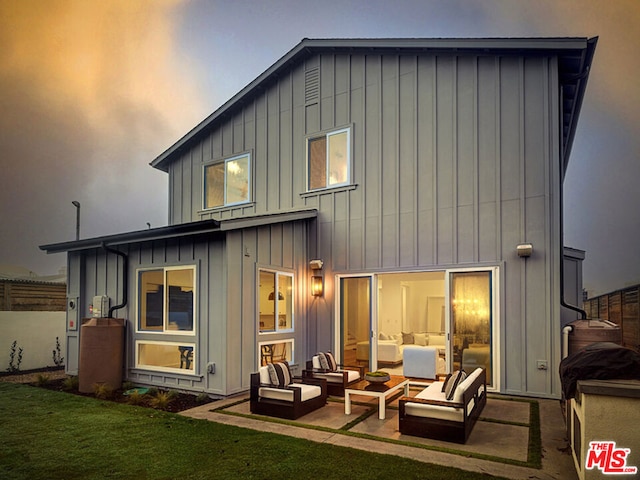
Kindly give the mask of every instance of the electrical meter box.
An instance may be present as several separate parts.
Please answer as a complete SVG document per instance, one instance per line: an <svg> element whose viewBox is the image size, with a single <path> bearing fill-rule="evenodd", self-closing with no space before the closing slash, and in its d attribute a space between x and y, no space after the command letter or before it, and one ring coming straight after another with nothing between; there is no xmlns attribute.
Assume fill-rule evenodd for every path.
<svg viewBox="0 0 640 480"><path fill-rule="evenodd" d="M106 317L108 314L110 306L110 298L105 295L101 295L97 296L94 296L92 305L90 307L90 313L92 318L97 318Z"/></svg>

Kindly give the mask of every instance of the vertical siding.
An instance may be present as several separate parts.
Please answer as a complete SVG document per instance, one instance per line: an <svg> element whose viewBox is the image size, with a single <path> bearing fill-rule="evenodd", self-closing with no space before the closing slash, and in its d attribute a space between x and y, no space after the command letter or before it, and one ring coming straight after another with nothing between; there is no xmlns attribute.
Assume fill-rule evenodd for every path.
<svg viewBox="0 0 640 480"><path fill-rule="evenodd" d="M177 223L209 218L229 218L252 214L265 214L310 207L319 209L317 228L311 241L318 246L317 255L325 260L326 294L316 337L331 342L324 325L332 325L333 273L423 268L432 269L499 264L505 288L501 306L501 383L506 391L552 393L558 388L548 373L535 370L535 359L548 359L552 365L557 352L552 345L559 320L557 285L559 254L550 247L560 241L558 234L558 101L555 59L540 57L527 59L514 57L437 55L370 55L315 55L292 67L289 74L274 79L260 94L247 99L227 121L217 126L190 152L172 164L170 174L171 223ZM352 174L355 187L306 195L305 135L347 126L352 127ZM202 212L202 164L245 151L252 152L254 201L249 205L213 212ZM305 104L304 72L319 67L319 98ZM276 264L285 260L272 251L272 236L260 236L255 246L259 256L268 253ZM526 241L534 244L534 256L526 261L516 256L515 245Z"/></svg>

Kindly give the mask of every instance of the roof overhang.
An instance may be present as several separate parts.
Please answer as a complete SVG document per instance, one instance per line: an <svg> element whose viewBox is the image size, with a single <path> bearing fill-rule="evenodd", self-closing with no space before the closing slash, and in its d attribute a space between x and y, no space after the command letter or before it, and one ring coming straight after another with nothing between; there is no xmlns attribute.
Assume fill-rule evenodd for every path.
<svg viewBox="0 0 640 480"><path fill-rule="evenodd" d="M597 40L597 38L570 37L568 38L466 38L444 39L403 38L381 39L304 39L264 72L150 163L155 168L167 172L172 161L219 122L224 121L233 113L234 109L248 101L263 90L272 80L305 58L321 52L344 53L431 53L439 53L483 55L551 55L558 57L559 77L562 92L563 115L561 119L562 125L562 162L565 170L577 125L577 121Z"/></svg>
<svg viewBox="0 0 640 480"><path fill-rule="evenodd" d="M39 248L51 254L96 249L105 247L112 247L179 238L193 237L205 235L212 236L224 236L226 231L248 228L278 223L282 223L317 218L317 209L306 209L275 214L250 216L235 219L219 220L206 220L131 232L40 246Z"/></svg>

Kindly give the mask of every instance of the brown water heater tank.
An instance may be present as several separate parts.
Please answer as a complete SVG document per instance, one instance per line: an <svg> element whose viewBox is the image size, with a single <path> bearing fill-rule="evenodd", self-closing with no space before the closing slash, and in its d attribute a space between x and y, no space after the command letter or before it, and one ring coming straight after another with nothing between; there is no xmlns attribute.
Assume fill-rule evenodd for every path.
<svg viewBox="0 0 640 480"><path fill-rule="evenodd" d="M568 324L573 328L569 335L568 348L570 354L581 350L593 343L602 342L610 342L622 345L622 332L620 326L607 320L597 319L588 319L584 320L577 320Z"/></svg>
<svg viewBox="0 0 640 480"><path fill-rule="evenodd" d="M92 318L83 320L80 338L80 350L78 370L79 391L85 393L93 393L95 384L105 384L115 390L121 387L124 358L124 319L104 318Z"/></svg>

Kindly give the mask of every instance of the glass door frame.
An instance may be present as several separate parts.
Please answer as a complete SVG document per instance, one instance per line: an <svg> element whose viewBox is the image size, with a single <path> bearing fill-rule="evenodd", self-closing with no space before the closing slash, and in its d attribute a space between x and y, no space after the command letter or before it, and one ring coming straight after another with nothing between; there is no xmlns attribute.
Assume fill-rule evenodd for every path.
<svg viewBox="0 0 640 480"><path fill-rule="evenodd" d="M445 270L445 329L447 342L445 359L448 371L452 371L453 365L453 349L451 299L451 280L452 274L460 273L491 272L491 366L491 378L487 378L487 383L492 385L487 385L487 391L500 391L500 351L501 347L500 332L501 317L500 312L500 302L501 296L498 291L501 287L500 278L500 271L498 266L482 267L452 268Z"/></svg>

